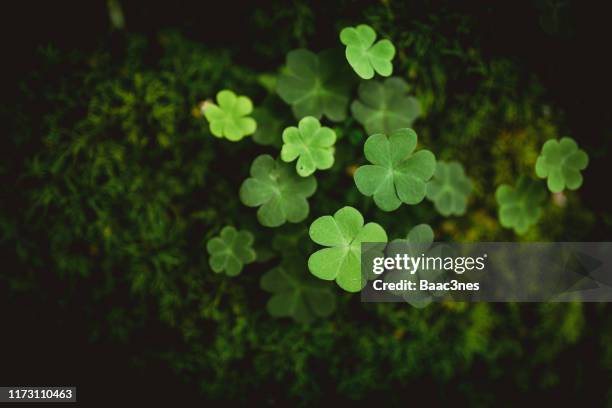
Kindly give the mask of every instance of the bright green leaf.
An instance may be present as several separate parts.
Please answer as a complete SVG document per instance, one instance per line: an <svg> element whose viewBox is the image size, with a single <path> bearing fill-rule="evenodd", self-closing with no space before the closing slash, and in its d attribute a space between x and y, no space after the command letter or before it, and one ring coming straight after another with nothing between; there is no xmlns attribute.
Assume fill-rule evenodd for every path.
<svg viewBox="0 0 612 408"><path fill-rule="evenodd" d="M262 289L273 294L267 303L267 310L272 317L290 317L300 323L309 323L315 319L329 316L335 309L336 304L335 296L330 287L323 282L314 278L309 274L304 266L304 259L298 256L294 256L283 260L281 265L265 273L261 278L260 285Z"/></svg>
<svg viewBox="0 0 612 408"><path fill-rule="evenodd" d="M563 191L566 187L571 190L576 190L582 185L583 179L581 173L588 165L589 159L587 153L580 149L572 138L564 137L560 141L554 140L548 140L543 146L542 151L536 162L535 170L538 177L543 178L547 178L547 185L549 190L554 193Z"/></svg>
<svg viewBox="0 0 612 408"><path fill-rule="evenodd" d="M403 79L397 77L387 78L384 82L373 81L363 82L359 88L359 100L355 100L351 106L352 113L356 120L362 124L368 134L381 133L389 134L400 128L412 127L413 122L421 115L421 108L418 100L408 94L409 86Z"/></svg>
<svg viewBox="0 0 612 408"><path fill-rule="evenodd" d="M277 92L284 101L292 106L293 112L298 120L306 116L313 116L319 120L323 115L333 121L341 121L345 119L349 98L349 89L350 83L345 72L344 64L338 63L340 59L333 50L323 51L318 55L308 50L298 49L288 53L287 58L286 72L279 77L277 84Z"/></svg>
<svg viewBox="0 0 612 408"><path fill-rule="evenodd" d="M348 27L343 29L340 34L340 40L346 47L345 55L350 65L359 76L364 79L370 79L374 77L375 72L386 77L391 75L393 71L392 60L395 55L395 48L391 42L386 39L375 42L377 36L375 31L370 26L362 24L355 27Z"/></svg>
<svg viewBox="0 0 612 408"><path fill-rule="evenodd" d="M339 210L332 216L324 216L317 219L311 224L309 232L311 238L314 242L327 247L312 254L308 261L308 266L311 273L322 280L335 280L340 287L349 292L357 292L361 290L365 283L361 273L361 242L387 242L387 235L383 228L375 223L364 224L364 220L360 212L354 208L346 206Z"/></svg>
<svg viewBox="0 0 612 408"><path fill-rule="evenodd" d="M519 234L523 234L527 231L529 227L537 222L541 215L542 211L541 207L546 197L546 192L542 185L536 181L521 177L518 182L516 188L505 184L498 187L495 195L499 208L498 214L501 225L507 228L513 228Z"/></svg>
<svg viewBox="0 0 612 408"><path fill-rule="evenodd" d="M359 167L355 173L354 177L358 190L366 196L373 196L374 200L378 207L385 211L392 211L398 208L402 203L411 204L416 204L422 201L426 193L426 183L432 176L436 167L436 158L430 151L423 149L414 153L417 142L417 134L411 129L398 129L388 137L382 134L376 134L369 137L366 141L364 148L365 157L373 164Z"/></svg>
<svg viewBox="0 0 612 408"><path fill-rule="evenodd" d="M427 185L427 198L433 202L436 209L442 216L457 215L464 215L467 205L467 198L472 190L472 182L466 175L462 165L454 161L448 162L438 161L434 175Z"/></svg>
<svg viewBox="0 0 612 408"><path fill-rule="evenodd" d="M247 116L253 111L253 106L251 100L245 96L238 96L233 92L229 90L222 90L217 95L217 104L211 103L204 103L203 110L204 115L209 122L211 133L215 136L220 138L224 137L231 141L240 141L243 137L255 133L257 126L256 121L252 118Z"/></svg>
<svg viewBox="0 0 612 408"><path fill-rule="evenodd" d="M220 235L209 240L206 247L209 254L209 263L212 269L215 273L219 273L223 271L229 276L235 276L240 273L244 265L255 261L256 254L252 247L254 240L253 234L248 231L237 231L233 226L226 226L221 230Z"/></svg>
<svg viewBox="0 0 612 408"><path fill-rule="evenodd" d="M239 194L242 203L250 207L259 207L257 214L258 219L263 226L276 227L288 222L296 223L302 221L308 216L309 208L307 198L314 194L317 186L316 179L312 176L304 178L297 175L290 165L283 163L280 159L274 160L270 155L260 155L253 161L250 172L251 176L242 183Z"/></svg>
<svg viewBox="0 0 612 408"><path fill-rule="evenodd" d="M296 170L300 176L305 177L311 175L316 169L323 170L331 168L334 162L334 146L336 139L336 135L334 131L327 127L322 127L316 118L309 116L300 120L298 127L289 127L284 130L282 137L284 144L281 151L281 159L286 162L291 162L297 158Z"/></svg>

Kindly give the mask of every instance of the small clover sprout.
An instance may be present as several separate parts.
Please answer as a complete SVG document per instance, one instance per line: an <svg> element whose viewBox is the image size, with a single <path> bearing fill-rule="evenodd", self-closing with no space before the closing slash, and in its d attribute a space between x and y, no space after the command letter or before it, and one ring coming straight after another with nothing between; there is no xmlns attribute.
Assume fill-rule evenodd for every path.
<svg viewBox="0 0 612 408"><path fill-rule="evenodd" d="M323 282L310 275L304 267L303 257L295 256L286 259L277 267L270 270L263 275L260 281L260 285L263 290L273 293L267 304L267 310L272 317L290 317L299 323L310 323L316 318L328 317L336 309L335 296L330 287Z"/></svg>
<svg viewBox="0 0 612 408"><path fill-rule="evenodd" d="M288 53L285 73L279 77L276 88L279 95L285 102L291 105L293 112L298 120L306 116L313 116L319 119L324 115L332 121L341 121L345 119L349 98L349 91L350 83L345 72L344 64L338 63L339 58L333 50L324 51L317 55L308 50L298 49Z"/></svg>
<svg viewBox="0 0 612 408"><path fill-rule="evenodd" d="M309 231L310 237L314 242L327 247L312 254L308 260L308 268L313 275L324 280L334 280L343 289L349 292L359 292L365 284L365 279L362 279L361 268L361 243L387 242L387 236L385 231L379 224L373 223L364 224L364 220L360 212L354 208L346 206L339 210L332 216L328 215L320 217L311 224Z"/></svg>
<svg viewBox="0 0 612 408"><path fill-rule="evenodd" d="M209 122L211 133L215 136L220 138L224 137L231 141L240 141L243 137L255 133L257 126L256 122L253 118L246 116L253 111L253 105L250 99L245 96L238 96L233 92L229 90L222 90L217 95L217 104L211 103L205 103L202 108L204 115Z"/></svg>
<svg viewBox="0 0 612 408"><path fill-rule="evenodd" d="M256 257L256 253L252 247L254 240L253 234L247 230L237 231L233 226L226 226L221 230L220 235L209 240L206 245L209 256L209 263L212 269L215 273L219 273L223 271L229 276L235 276L240 273L244 265L255 261Z"/></svg>
<svg viewBox="0 0 612 408"><path fill-rule="evenodd" d="M373 28L367 25L362 24L355 27L348 27L343 29L340 34L340 40L346 47L346 57L350 65L359 76L364 79L370 79L374 77L375 72L386 77L391 75L393 71L392 60L395 55L395 48L391 42L386 39L375 42L377 35Z"/></svg>
<svg viewBox="0 0 612 408"><path fill-rule="evenodd" d="M282 143L281 136L283 126L281 121L266 108L255 108L252 115L257 123L257 128L252 137L254 141L258 144L266 146L268 145L278 147L280 147Z"/></svg>
<svg viewBox="0 0 612 408"><path fill-rule="evenodd" d="M283 163L280 159L274 160L270 155L260 155L253 161L250 172L251 176L242 183L239 194L242 203L250 207L260 207L257 212L258 219L262 225L269 227L276 227L288 222L296 223L305 219L309 211L309 206L307 198L314 194L317 186L316 179L312 176L304 178L298 176L289 164Z"/></svg>
<svg viewBox="0 0 612 408"><path fill-rule="evenodd" d="M547 178L547 184L548 188L551 192L556 193L563 191L566 187L571 190L577 190L582 184L583 178L580 172L587 167L589 160L588 156L583 150L579 149L577 144L572 138L564 137L560 141L554 140L547 141L543 146L541 154L537 159L535 167L536 175L540 178Z"/></svg>
<svg viewBox="0 0 612 408"><path fill-rule="evenodd" d="M297 173L303 177L311 176L316 169L323 170L331 168L334 162L334 144L336 140L336 135L334 131L327 127L321 127L320 122L314 117L309 116L300 120L298 127L289 127L284 130L282 137L284 144L281 151L281 159L286 162L290 162L298 158L296 166Z"/></svg>
<svg viewBox="0 0 612 408"><path fill-rule="evenodd" d="M472 181L467 177L461 164L454 161L448 162L438 161L434 175L427 185L427 198L433 202L436 209L443 216L458 215L462 215L466 212L467 198L472 190Z"/></svg>
<svg viewBox="0 0 612 408"><path fill-rule="evenodd" d="M499 208L499 218L501 225L507 228L513 228L519 234L523 234L527 231L529 227L537 222L542 212L541 206L546 197L546 193L539 182L521 176L515 188L505 184L498 187L495 195Z"/></svg>
<svg viewBox="0 0 612 408"><path fill-rule="evenodd" d="M354 101L351 106L352 113L356 120L362 124L368 134L381 133L389 134L396 129L411 127L413 123L421 114L420 102L414 97L407 94L411 87L402 79L397 77L387 78L384 82L373 81L363 82L359 88L359 100Z"/></svg>
<svg viewBox="0 0 612 408"><path fill-rule="evenodd" d="M383 134L376 134L369 137L366 141L364 151L366 157L372 164L359 167L354 175L356 186L361 193L367 196L373 196L376 206L385 211L392 211L398 208L402 203L411 204L416 204L422 201L426 193L426 183L432 176L435 170L436 162L435 156L428 150L423 150L413 153L417 143L417 134L411 129L400 129L393 132L389 138Z"/></svg>

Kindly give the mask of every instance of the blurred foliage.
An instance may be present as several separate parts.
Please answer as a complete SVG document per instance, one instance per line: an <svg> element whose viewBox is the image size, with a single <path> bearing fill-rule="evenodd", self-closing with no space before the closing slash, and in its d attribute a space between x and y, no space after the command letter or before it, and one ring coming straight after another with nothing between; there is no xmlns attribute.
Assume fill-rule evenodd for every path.
<svg viewBox="0 0 612 408"><path fill-rule="evenodd" d="M229 276L236 276L241 272L245 264L251 263L256 260L256 254L252 247L254 239L253 234L248 231L237 231L234 227L226 226L221 231L220 235L209 240L206 245L207 250L209 254L209 263L212 270L217 273L224 271Z"/></svg>
<svg viewBox="0 0 612 408"><path fill-rule="evenodd" d="M588 156L583 150L579 149L575 141L567 137L563 137L560 141L554 140L549 140L543 145L541 154L536 162L535 170L538 177L547 179L547 185L550 191L554 193L559 193L563 191L565 187L571 190L576 190L582 185L583 179L581 173L588 165Z"/></svg>
<svg viewBox="0 0 612 408"><path fill-rule="evenodd" d="M384 82L370 81L362 82L359 88L359 100L355 100L351 106L351 111L355 119L363 125L368 134L381 133L389 134L400 128L411 127L414 121L420 114L421 109L419 102L416 98L406 95L411 87L402 79L397 77L387 78Z"/></svg>
<svg viewBox="0 0 612 408"><path fill-rule="evenodd" d="M523 236L499 227L494 191L502 183L514 184L520 174L532 175L543 142L565 133L562 114L549 104L539 83L510 58L483 56L470 18L452 13L413 15L404 4L384 1L364 8L359 22L365 22L396 45L394 74L405 79L421 106L421 115L413 125L421 143L443 160L461 162L474 185L465 216L442 218L429 201L388 214L358 192L352 180L356 167L364 163L363 146L366 134L360 124L342 114L349 101L344 97L324 112L312 112L341 122L326 122L338 135L334 166L320 177L307 220L273 229L260 226L254 209L243 206L237 195L254 158L261 154L276 154L280 139L268 133L233 144L212 136L201 114L202 103L226 87L250 98L274 117L270 132L295 123L291 110L274 92L277 72L264 72L233 61L242 50L211 48L175 31L162 31L155 38L122 31L122 52L112 53L104 48L89 54L69 53L49 46L41 50L41 66L21 83L21 97L1 112L10 128L2 149L0 219L0 243L12 255L0 278L17 294L43 292L46 280L61 281L63 301L84 310L92 339L129 343L146 323L154 319L180 336L180 343L160 345L156 353L187 382L197 384L205 397L244 401L262 389L269 393L269 403L288 401L311 403L333 393L343 400L383 396L398 404L410 395L392 390L401 385L431 383L454 390L446 395L485 405L497 400L500 384L511 384L507 389L545 391L573 382L584 362L572 358L572 350L590 348L594 331L585 324L589 315L606 328L595 342L604 351L603 369L612 367L608 309L577 304L505 305L442 303L418 309L405 304L361 304L358 298L327 284L336 299L335 312L323 319L273 318L265 310L270 296L258 286L263 274L282 265L284 253L304 258L313 251L305 227L320 215L331 214L346 204L358 208L365 218L381 224L391 239L405 237L414 225L426 223L434 228L436 240L474 241L479 240L585 240L597 220L575 191L564 192L561 201L553 196L543 206L542 219ZM282 65L289 50L309 45L319 18L304 1L290 6L256 12L254 22L263 30L272 30L277 43L257 42L252 52ZM246 265L239 278L231 278L211 271L205 244L227 224L254 233L257 262ZM329 37L326 46L338 47L338 36ZM564 358L571 360L571 370L563 367ZM489 387L475 388L484 377ZM123 26L115 10L115 27Z"/></svg>
<svg viewBox="0 0 612 408"><path fill-rule="evenodd" d="M467 177L461 164L457 162L449 162L437 161L436 168L433 178L428 182L426 192L426 197L433 202L436 209L441 215L448 216L453 214L460 215L465 214L468 197L472 189L471 180Z"/></svg>

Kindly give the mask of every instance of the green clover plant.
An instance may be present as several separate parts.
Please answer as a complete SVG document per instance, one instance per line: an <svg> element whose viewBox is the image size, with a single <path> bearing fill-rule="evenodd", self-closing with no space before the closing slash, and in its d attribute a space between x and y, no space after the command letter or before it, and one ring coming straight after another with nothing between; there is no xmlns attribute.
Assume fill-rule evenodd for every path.
<svg viewBox="0 0 612 408"><path fill-rule="evenodd" d="M242 270L244 265L255 261L256 257L256 253L252 247L254 240L253 234L247 230L237 231L233 226L225 226L218 236L210 239L207 243L206 247L209 254L209 263L212 269L215 273L219 273L223 271L229 276L237 276Z"/></svg>
<svg viewBox="0 0 612 408"><path fill-rule="evenodd" d="M393 71L393 66L391 62L395 54L395 48L391 41L384 39L375 43L377 35L374 29L367 25L363 24L355 27L348 27L343 29L340 34L340 40L346 47L345 55L349 63L355 72L363 79L370 79L374 77L375 72L382 76L386 77L391 75Z"/></svg>
<svg viewBox="0 0 612 408"><path fill-rule="evenodd" d="M283 131L282 138L284 143L280 155L281 159L286 162L291 162L298 158L296 166L297 173L302 177L306 177L314 173L316 169L323 170L331 168L334 162L334 144L336 140L336 135L334 131L327 127L322 127L319 121L311 115L300 120L298 127L290 126Z"/></svg>
<svg viewBox="0 0 612 408"><path fill-rule="evenodd" d="M411 127L413 123L421 114L420 102L414 97L407 94L411 87L402 79L397 77L387 78L384 82L373 81L363 82L359 88L359 100L355 100L350 107L355 119L363 125L368 134L381 133L388 134L400 128Z"/></svg>
<svg viewBox="0 0 612 408"><path fill-rule="evenodd" d="M317 55L308 50L298 49L288 53L285 72L278 79L276 88L280 98L292 106L293 113L298 120L306 116L313 116L319 120L323 115L333 121L341 121L345 119L349 98L349 90L350 84L344 71L344 64L338 63L338 58L334 50L323 51Z"/></svg>
<svg viewBox="0 0 612 408"><path fill-rule="evenodd" d="M336 302L335 295L329 286L309 274L304 266L304 258L297 256L290 256L279 265L265 273L260 280L260 285L262 289L273 294L267 303L267 309L269 314L274 317L290 317L300 323L310 323L316 318L328 317L335 310Z"/></svg>
<svg viewBox="0 0 612 408"><path fill-rule="evenodd" d="M466 175L463 166L459 163L455 161L448 162L438 161L434 175L427 185L426 197L432 201L437 211L443 216L458 215L464 215L467 205L467 198L472 190L472 182Z"/></svg>
<svg viewBox="0 0 612 408"><path fill-rule="evenodd" d="M411 204L416 204L422 201L426 193L426 183L432 176L436 167L436 159L432 152L423 149L414 153L417 142L417 134L411 129L398 129L388 137L383 134L376 134L369 137L365 142L364 151L366 159L373 164L359 167L354 175L356 186L361 193L367 196L373 196L376 206L385 211L392 211L398 208L402 203Z"/></svg>
<svg viewBox="0 0 612 408"><path fill-rule="evenodd" d="M352 207L346 206L339 210L332 216L328 215L320 217L311 224L309 231L311 239L316 243L327 247L312 254L308 260L308 268L313 275L324 280L334 280L344 290L350 292L359 292L363 287L366 281L362 279L361 266L361 242L369 242L387 242L387 235L384 229L378 224L370 222L364 225L364 219L360 212Z"/></svg>
<svg viewBox="0 0 612 408"><path fill-rule="evenodd" d="M204 115L209 122L211 133L215 136L220 138L224 137L231 141L238 141L248 135L252 134L256 131L257 123L253 118L246 116L253 112L253 105L250 99L245 96L238 96L233 92L229 90L222 90L217 95L217 104L208 102L204 104L202 109Z"/></svg>
<svg viewBox="0 0 612 408"><path fill-rule="evenodd" d="M304 178L297 175L290 165L283 162L279 159L275 160L270 155L260 155L253 161L250 171L251 176L242 183L239 193L242 203L250 207L259 207L257 214L258 219L261 224L268 227L277 227L287 222L296 223L304 220L309 212L309 206L307 198L313 195L317 186L316 179L312 176Z"/></svg>
<svg viewBox="0 0 612 408"><path fill-rule="evenodd" d="M543 145L541 153L536 162L535 168L536 174L539 178L547 178L547 185L549 190L554 193L563 191L566 187L570 190L577 190L582 184L583 178L580 172L588 166L589 158L587 154L583 150L579 149L577 144L572 138L564 137L560 141L554 140L549 140Z"/></svg>
<svg viewBox="0 0 612 408"><path fill-rule="evenodd" d="M541 215L542 210L541 206L546 197L546 193L541 184L536 181L521 176L515 188L505 184L497 188L495 195L499 208L499 219L502 226L508 228L513 228L517 234L524 234L528 228L537 222Z"/></svg>

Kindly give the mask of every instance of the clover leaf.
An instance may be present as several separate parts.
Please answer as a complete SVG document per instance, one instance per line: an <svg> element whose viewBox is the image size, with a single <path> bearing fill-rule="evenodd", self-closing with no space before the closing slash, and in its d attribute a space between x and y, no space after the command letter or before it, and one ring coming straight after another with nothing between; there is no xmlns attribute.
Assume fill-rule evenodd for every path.
<svg viewBox="0 0 612 408"><path fill-rule="evenodd" d="M253 106L251 100L245 96L238 96L233 92L229 90L222 90L217 95L217 104L211 103L206 103L202 106L204 115L209 122L211 133L215 136L220 138L224 137L231 141L240 141L243 137L255 133L257 126L256 122L253 118L246 116L253 111Z"/></svg>
<svg viewBox="0 0 612 408"><path fill-rule="evenodd" d="M282 136L284 144L281 151L281 159L286 162L290 162L298 158L296 166L297 173L302 177L306 177L312 174L316 169L323 170L331 168L334 162L334 144L336 140L336 135L334 131L327 127L321 127L320 122L311 115L300 120L297 128L293 126L285 129Z"/></svg>
<svg viewBox="0 0 612 408"><path fill-rule="evenodd" d="M359 167L354 175L356 186L361 193L367 196L373 196L376 206L385 211L392 211L398 208L402 202L408 204L416 204L424 199L426 192L426 183L432 176L435 170L436 162L435 156L429 150L423 150L413 153L417 143L417 134L411 129L400 129L393 132L389 138L383 134L376 134L369 137L366 141L364 148L365 157L373 164Z"/></svg>
<svg viewBox="0 0 612 408"><path fill-rule="evenodd" d="M545 199L546 193L541 184L536 181L521 177L515 188L505 184L498 187L495 195L499 208L499 217L501 225L507 228L513 228L519 234L524 234L530 226L536 223L541 215L542 211L541 206Z"/></svg>
<svg viewBox="0 0 612 408"><path fill-rule="evenodd" d="M537 159L535 167L536 175L541 178L547 178L547 185L549 190L554 193L563 191L565 187L571 190L576 190L582 185L583 179L580 171L585 169L588 165L589 159L588 155L583 150L579 149L577 144L572 138L564 137L560 141L554 140L549 140L543 145L541 154Z"/></svg>
<svg viewBox="0 0 612 408"><path fill-rule="evenodd" d="M442 216L449 216L453 214L460 215L464 214L467 206L467 198L472 190L472 182L466 175L462 165L455 161L448 162L438 161L434 175L427 185L427 198L433 202L436 209Z"/></svg>
<svg viewBox="0 0 612 408"><path fill-rule="evenodd" d="M239 194L242 203L250 207L260 207L257 212L258 220L263 226L276 227L288 222L296 223L305 219L309 211L309 206L307 198L314 194L317 186L316 179L312 176L304 178L298 176L288 164L284 163L279 159L275 160L270 155L260 155L253 161L250 171L251 176L242 183Z"/></svg>
<svg viewBox="0 0 612 408"><path fill-rule="evenodd" d="M360 212L352 207L346 206L339 210L332 216L328 215L320 217L311 224L309 231L310 237L314 242L327 247L312 254L308 260L308 267L311 273L322 280L334 280L343 289L349 292L359 292L365 284L365 279L362 279L361 268L361 242L387 242L387 236L385 231L379 224L373 223L364 224L364 220Z"/></svg>
<svg viewBox="0 0 612 408"><path fill-rule="evenodd" d="M221 230L220 235L209 240L206 245L209 256L209 263L212 269L215 273L219 273L223 271L229 276L235 276L240 273L244 265L255 261L256 254L252 247L254 240L253 234L247 230L237 231L233 226L226 226Z"/></svg>
<svg viewBox="0 0 612 408"><path fill-rule="evenodd" d="M351 106L352 113L356 120L362 124L368 134L381 133L388 134L400 128L412 127L413 122L422 114L419 100L407 94L411 87L402 79L397 77L387 78L384 82L371 81L363 82L359 87L359 100L354 101Z"/></svg>
<svg viewBox="0 0 612 408"><path fill-rule="evenodd" d="M302 257L296 256L287 258L277 267L270 270L263 275L260 281L260 285L262 289L273 294L267 303L267 309L269 314L274 317L290 317L300 323L309 323L315 319L329 316L335 309L336 305L334 294L329 286L309 275L304 266L304 261Z"/></svg>
<svg viewBox="0 0 612 408"><path fill-rule="evenodd" d="M299 119L308 116L313 116L319 119L324 115L332 121L341 121L345 119L349 98L349 89L350 83L345 72L344 64L338 63L339 58L333 50L324 51L317 55L308 50L298 49L288 53L287 57L286 72L281 75L277 82L277 92L284 101L292 106L293 114Z"/></svg>
<svg viewBox="0 0 612 408"><path fill-rule="evenodd" d="M386 77L392 75L393 67L391 62L395 54L395 48L391 42L386 39L375 42L377 35L373 28L367 25L363 24L355 27L348 27L343 29L340 34L340 40L346 47L346 57L350 65L359 76L364 79L370 79L374 77L375 72Z"/></svg>

